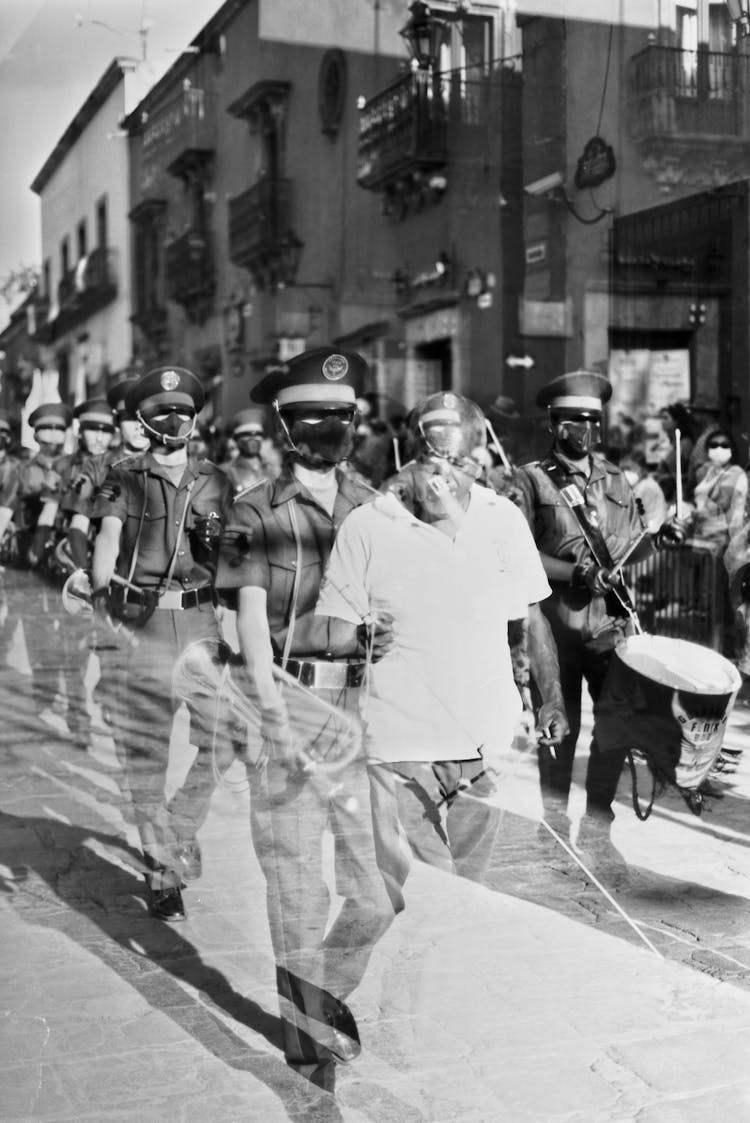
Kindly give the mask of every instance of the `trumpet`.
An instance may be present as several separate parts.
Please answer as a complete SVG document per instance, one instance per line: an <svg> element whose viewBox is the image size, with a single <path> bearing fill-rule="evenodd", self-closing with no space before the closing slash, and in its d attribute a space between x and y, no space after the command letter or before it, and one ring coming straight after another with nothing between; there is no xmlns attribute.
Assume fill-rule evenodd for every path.
<svg viewBox="0 0 750 1123"><path fill-rule="evenodd" d="M209 699L214 703L217 720L229 720L246 742L244 761L253 768L262 769L273 755L273 740L264 729L263 710L252 694L252 688L244 670L242 657L221 640L205 639L189 644L178 658L173 674L172 687L174 695L183 702L194 703L198 698ZM300 756L307 760L306 771L338 772L361 755L362 731L358 718L323 699L279 667L274 665L273 672L287 707L293 740L301 746Z"/></svg>

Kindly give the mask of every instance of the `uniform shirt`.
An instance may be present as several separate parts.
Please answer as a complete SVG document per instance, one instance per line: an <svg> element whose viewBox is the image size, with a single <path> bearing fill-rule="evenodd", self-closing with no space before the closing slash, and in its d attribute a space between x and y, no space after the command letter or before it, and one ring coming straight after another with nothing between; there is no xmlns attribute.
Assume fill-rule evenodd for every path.
<svg viewBox="0 0 750 1123"><path fill-rule="evenodd" d="M115 450L110 449L99 455L87 454L78 467L78 471L73 473L62 497L60 506L68 517L78 514L91 518L98 492L104 483L110 468L125 462L131 455L119 448Z"/></svg>
<svg viewBox="0 0 750 1123"><path fill-rule="evenodd" d="M514 476L519 495L519 505L528 520L539 552L576 564L590 563L593 559L577 518L538 461L521 467ZM642 531L643 525L632 490L623 472L597 452L591 455L591 471L588 477L560 456L560 460L574 480L585 501L587 521L599 528L612 559L616 563ZM592 595L586 589L572 588L568 582L551 581L555 597L545 608L546 614L581 634L585 642L609 648L623 629L626 613L613 593L607 596Z"/></svg>
<svg viewBox="0 0 750 1123"><path fill-rule="evenodd" d="M530 524L538 550L553 557L579 564L591 561L591 555L577 518L539 462L523 465L517 472L515 479L519 494L519 504ZM587 520L600 530L612 559L616 564L644 527L631 489L622 471L596 452L591 457L591 471L588 477L561 457L561 462L578 487L585 501Z"/></svg>
<svg viewBox="0 0 750 1123"><path fill-rule="evenodd" d="M132 579L138 586L151 587L163 584L176 549L176 564L168 588L187 590L204 587L212 581L214 565L190 539L197 520L212 513L220 515L230 496L231 488L224 474L208 460L189 458L178 486L171 481L168 470L156 462L151 452L144 452L109 468L105 481L93 505L92 518L99 519L110 516L117 518L123 525L118 570L119 575L129 575L132 558L138 544L136 564ZM178 544L177 533L187 504L187 510L183 531Z"/></svg>
<svg viewBox="0 0 750 1123"><path fill-rule="evenodd" d="M521 711L520 695L514 681L507 637L507 621L527 616L529 605L548 597L550 589L526 521L520 511L507 499L474 484L467 511L454 539L412 515L393 493L384 494L351 514L344 522L335 542L316 612L359 624L368 613L389 612L394 618L394 649L371 667L362 694L362 713L368 757L381 762L495 758L509 748Z"/></svg>
<svg viewBox="0 0 750 1123"><path fill-rule="evenodd" d="M33 529L43 506L46 501L59 499L64 481L74 459L73 454L60 454L52 457L39 452L32 458L19 463L16 498L17 508L17 522L26 529Z"/></svg>
<svg viewBox="0 0 750 1123"><path fill-rule="evenodd" d="M249 459L239 456L228 464L222 465L221 469L229 479L235 493L249 487L253 487L265 478L263 472L258 467L258 458Z"/></svg>
<svg viewBox="0 0 750 1123"><path fill-rule="evenodd" d="M300 539L300 566L296 605L296 619L291 651L292 655L321 654L325 649L319 645L320 620L315 631L314 611L323 574L338 527L349 513L370 498L372 490L350 479L342 471L336 470L338 488L332 515L319 505L286 463L277 481L265 480L235 501L229 515L220 554L215 586L223 593L249 586L263 588L267 594L267 613L271 638L277 652L283 649L292 606L297 550L289 509L294 503Z"/></svg>
<svg viewBox="0 0 750 1123"><path fill-rule="evenodd" d="M16 501L18 487L19 463L15 458L6 456L0 464L0 507L12 509Z"/></svg>

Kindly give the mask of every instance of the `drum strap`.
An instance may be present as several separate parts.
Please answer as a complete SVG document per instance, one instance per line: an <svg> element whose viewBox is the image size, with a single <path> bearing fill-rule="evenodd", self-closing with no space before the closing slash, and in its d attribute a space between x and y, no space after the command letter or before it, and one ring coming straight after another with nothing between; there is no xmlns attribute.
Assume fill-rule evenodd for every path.
<svg viewBox="0 0 750 1123"><path fill-rule="evenodd" d="M649 769L652 779L652 789L650 799L645 811L641 808L638 792L637 775L635 763L632 750L628 750L627 756L627 760L631 775L632 785L632 802L635 813L637 817L640 821L646 821L650 815L652 811L656 796L662 792L664 785L657 780L657 777L649 765Z"/></svg>
<svg viewBox="0 0 750 1123"><path fill-rule="evenodd" d="M597 565L609 569L615 566L600 529L591 522L587 514L585 500L575 477L551 452L539 465L560 493L566 505L575 516L581 528L582 534Z"/></svg>
<svg viewBox="0 0 750 1123"><path fill-rule="evenodd" d="M540 466L560 494L565 504L577 519L585 542L597 566L609 570L616 568L600 528L591 521L588 514L584 497L575 478L552 452L545 459L540 462ZM632 619L635 615L635 607L629 592L621 579L617 581L617 587L613 591L619 602Z"/></svg>

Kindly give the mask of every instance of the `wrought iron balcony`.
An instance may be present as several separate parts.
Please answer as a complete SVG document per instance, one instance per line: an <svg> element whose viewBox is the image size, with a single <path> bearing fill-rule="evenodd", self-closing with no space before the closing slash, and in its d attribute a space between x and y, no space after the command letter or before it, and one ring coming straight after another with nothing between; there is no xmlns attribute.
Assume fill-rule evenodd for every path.
<svg viewBox="0 0 750 1123"><path fill-rule="evenodd" d="M426 202L438 202L448 185L446 175L441 173L451 162L473 157L486 145L488 136L501 132L503 113L520 112L521 75L516 60L508 58L489 74L467 69L434 73L425 69L407 73L366 102L360 113L357 181L362 188L383 192L386 214L398 209L401 218L412 203L418 208Z"/></svg>
<svg viewBox="0 0 750 1123"><path fill-rule="evenodd" d="M30 336L40 343L46 343L51 341L53 335L52 326L48 319L50 310L50 297L37 291L34 295L30 306L28 319Z"/></svg>
<svg viewBox="0 0 750 1123"><path fill-rule="evenodd" d="M629 68L630 125L635 139L648 143L693 138L746 142L750 139L750 112L748 106L750 87L750 59L745 55L709 51L702 47L695 51L651 44L631 58Z"/></svg>
<svg viewBox="0 0 750 1123"><path fill-rule="evenodd" d="M164 267L167 299L183 306L189 318L197 322L203 321L210 310L216 286L216 274L209 232L191 229L164 246Z"/></svg>
<svg viewBox="0 0 750 1123"><path fill-rule="evenodd" d="M447 118L446 105L439 82L430 74L422 70L407 73L369 100L361 110L359 128L357 181L363 188L381 190L404 173L427 172L443 168L448 159Z"/></svg>
<svg viewBox="0 0 750 1123"><path fill-rule="evenodd" d="M180 93L166 101L150 114L143 128L141 157L143 165L142 178L149 179L153 167L165 167L171 175L188 179L195 175L200 175L213 156L215 147L215 110L214 99L200 88L187 85Z"/></svg>
<svg viewBox="0 0 750 1123"><path fill-rule="evenodd" d="M57 295L58 314L50 323L55 338L80 323L115 299L117 293L116 250L105 247L97 247L91 253L80 259L76 266L68 271L58 284Z"/></svg>
<svg viewBox="0 0 750 1123"><path fill-rule="evenodd" d="M264 177L243 193L229 200L229 257L233 263L251 272L260 288L276 288L293 282L302 244L292 232L292 183L288 178Z"/></svg>

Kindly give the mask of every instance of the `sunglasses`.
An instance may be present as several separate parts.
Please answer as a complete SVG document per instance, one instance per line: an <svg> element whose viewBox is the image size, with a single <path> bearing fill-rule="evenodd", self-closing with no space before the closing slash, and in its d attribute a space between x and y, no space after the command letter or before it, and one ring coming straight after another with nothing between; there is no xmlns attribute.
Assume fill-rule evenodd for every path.
<svg viewBox="0 0 750 1123"><path fill-rule="evenodd" d="M729 441L721 440L716 440L710 442L707 447L708 449L723 448L731 448L731 445Z"/></svg>

